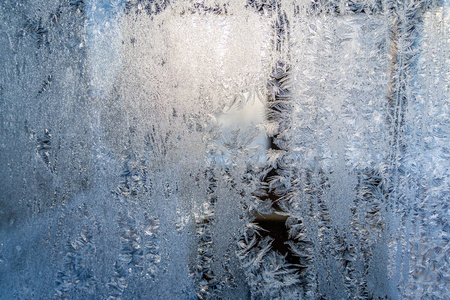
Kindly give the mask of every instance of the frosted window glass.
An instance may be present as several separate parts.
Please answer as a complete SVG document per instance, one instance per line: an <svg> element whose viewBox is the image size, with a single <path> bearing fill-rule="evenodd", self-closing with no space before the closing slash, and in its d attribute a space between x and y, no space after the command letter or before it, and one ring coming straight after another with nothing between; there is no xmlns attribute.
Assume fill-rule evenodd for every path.
<svg viewBox="0 0 450 300"><path fill-rule="evenodd" d="M7 0L0 2L0 299L423 299L447 299L449 292L449 89L450 83L449 2L444 0L382 1L363 0L195 1L135 0Z"/></svg>

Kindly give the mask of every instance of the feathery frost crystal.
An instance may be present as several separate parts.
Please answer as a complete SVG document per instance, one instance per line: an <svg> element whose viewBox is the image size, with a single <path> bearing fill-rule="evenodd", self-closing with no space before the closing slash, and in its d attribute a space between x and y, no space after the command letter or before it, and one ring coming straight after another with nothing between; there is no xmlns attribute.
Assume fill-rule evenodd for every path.
<svg viewBox="0 0 450 300"><path fill-rule="evenodd" d="M446 0L39 0L20 1L5 0L0 3L0 253L0 299L446 299L450 293L449 261L450 145L449 97L450 91L450 2Z"/></svg>

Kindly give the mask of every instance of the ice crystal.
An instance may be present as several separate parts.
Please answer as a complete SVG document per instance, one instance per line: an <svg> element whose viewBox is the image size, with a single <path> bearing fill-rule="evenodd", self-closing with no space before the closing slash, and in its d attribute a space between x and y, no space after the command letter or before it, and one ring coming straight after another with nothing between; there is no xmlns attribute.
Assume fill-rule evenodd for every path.
<svg viewBox="0 0 450 300"><path fill-rule="evenodd" d="M403 299L410 298L445 299L449 293L449 100L449 0L175 0L35 0L21 1L5 0L0 3L0 215L0 299Z"/></svg>
<svg viewBox="0 0 450 300"><path fill-rule="evenodd" d="M95 253L96 249L92 241L92 237L87 228L84 228L77 238L67 243L67 253L64 259L64 268L58 272L57 288L54 297L64 299L70 298L73 295L83 295L85 291L89 294L93 294L96 283L96 279L92 268L89 264L89 261Z"/></svg>

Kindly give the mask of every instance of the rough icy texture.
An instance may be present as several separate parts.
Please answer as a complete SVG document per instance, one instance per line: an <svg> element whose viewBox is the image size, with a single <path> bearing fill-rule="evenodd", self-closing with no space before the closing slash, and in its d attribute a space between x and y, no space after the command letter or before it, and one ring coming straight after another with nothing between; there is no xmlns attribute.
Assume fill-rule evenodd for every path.
<svg viewBox="0 0 450 300"><path fill-rule="evenodd" d="M174 299L229 297L235 293L246 295L248 290L235 253L240 230L244 225L238 216L243 215L241 179L249 166L263 163L266 144L263 132L257 127L264 119L265 85L270 69L270 43L269 26L258 14L246 11L243 3L228 6L228 10L242 10L237 14L208 13L211 3L201 8L188 2L170 6L154 2L149 8L144 1L71 1L31 1L26 4L7 1L0 4L1 24L1 129L1 240L0 298L113 299L147 298ZM249 121L236 122L241 115L254 115ZM248 107L259 107L255 113Z"/></svg>
<svg viewBox="0 0 450 300"><path fill-rule="evenodd" d="M292 58L289 88L291 95L290 110L286 112L286 130L274 141L285 151L284 160L291 162L278 172L285 180L279 179L281 186L277 187L284 195L281 204L284 212L288 213L292 251L304 262L304 295L308 297L318 294L326 298L366 297L385 294L388 281L385 261L374 253L381 239L384 225L383 208L385 200L382 184L388 149L386 141L388 136L385 114L387 106L385 95L388 65L382 58L386 56L386 39L387 33L386 20L381 16L348 15L332 18L322 15L314 18L298 19L292 26ZM379 282L376 287L370 285L375 279Z"/></svg>
<svg viewBox="0 0 450 300"><path fill-rule="evenodd" d="M449 203L450 187L449 176L450 172L449 159L450 132L449 113L449 89L450 71L448 63L450 59L450 31L449 6L442 7L438 6L431 9L424 14L422 24L417 28L421 36L418 47L417 68L416 78L410 81L409 92L414 96L407 106L404 127L407 152L404 158L404 165L405 171L401 178L402 195L407 203L403 206L406 211L410 210L405 230L411 234L409 245L410 257L405 257L403 263L409 262L409 277L403 279L406 283L405 296L412 297L419 295L424 298L437 299L450 293L449 265L448 258L450 254L449 233Z"/></svg>
<svg viewBox="0 0 450 300"><path fill-rule="evenodd" d="M0 299L397 299L414 298L445 299L449 292L449 167L450 5L448 1L359 0L197 1L131 0L4 0L0 7Z"/></svg>

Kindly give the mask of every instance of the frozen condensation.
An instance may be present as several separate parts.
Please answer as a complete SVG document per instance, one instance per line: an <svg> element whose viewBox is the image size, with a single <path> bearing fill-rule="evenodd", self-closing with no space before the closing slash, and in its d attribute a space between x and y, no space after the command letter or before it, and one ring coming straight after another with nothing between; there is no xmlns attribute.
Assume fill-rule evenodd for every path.
<svg viewBox="0 0 450 300"><path fill-rule="evenodd" d="M446 0L272 0L167 1L163 0L4 0L0 7L0 299L447 299L449 294L449 169L450 3Z"/></svg>

